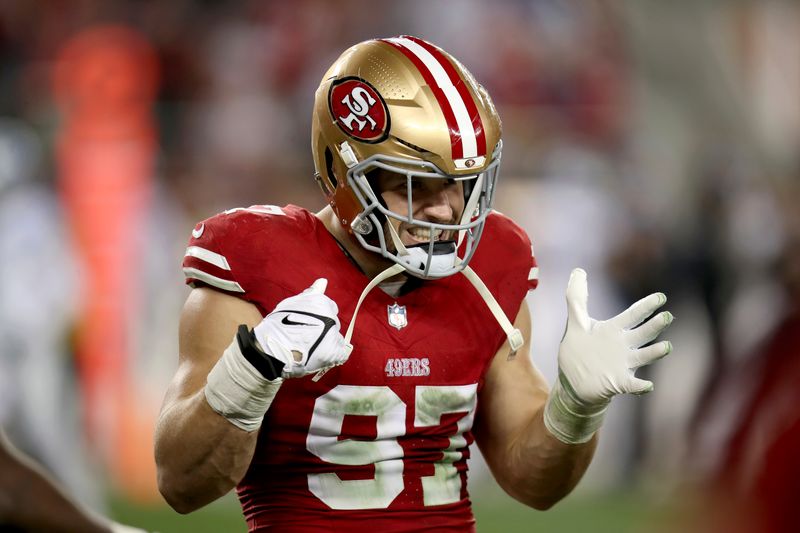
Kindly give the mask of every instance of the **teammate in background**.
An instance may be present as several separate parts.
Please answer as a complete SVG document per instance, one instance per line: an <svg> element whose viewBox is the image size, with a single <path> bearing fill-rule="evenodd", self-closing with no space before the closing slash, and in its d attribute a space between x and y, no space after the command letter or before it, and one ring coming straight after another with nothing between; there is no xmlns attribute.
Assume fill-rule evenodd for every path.
<svg viewBox="0 0 800 533"><path fill-rule="evenodd" d="M469 531L475 527L466 485L469 444L477 442L496 480L514 499L545 510L573 490L591 460L603 416L614 394L649 392L653 384L633 377L635 369L667 354L672 347L666 340L648 346L673 319L667 311L651 316L667 300L662 293L649 295L613 319L597 322L587 314L587 274L576 268L567 286L568 324L559 352L559 378L551 391L529 357L531 320L524 296L538 282L528 236L508 218L491 210L502 149L500 119L487 93L455 58L424 40L406 36L368 41L347 49L326 73L316 94L312 123L312 147L317 180L330 206L314 214L296 206L235 208L196 225L182 265L192 290L181 314L179 368L166 395L155 437L160 491L177 512L192 512L236 487L250 531L347 531L367 523L378 531Z"/></svg>
<svg viewBox="0 0 800 533"><path fill-rule="evenodd" d="M144 533L143 530L115 523L95 515L82 508L64 494L35 463L15 449L0 430L0 511L0 530L5 531L35 531L59 533L70 533L74 532L91 533Z"/></svg>

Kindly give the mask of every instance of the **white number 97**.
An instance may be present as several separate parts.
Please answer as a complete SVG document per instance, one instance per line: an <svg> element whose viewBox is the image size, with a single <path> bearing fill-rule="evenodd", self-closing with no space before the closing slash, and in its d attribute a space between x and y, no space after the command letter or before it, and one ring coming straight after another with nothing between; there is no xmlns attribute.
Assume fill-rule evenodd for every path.
<svg viewBox="0 0 800 533"><path fill-rule="evenodd" d="M359 480L342 480L336 473L308 474L308 489L331 508L345 510L379 508L387 508L403 490L404 451L397 439L405 434L406 404L387 386L357 386L339 385L316 400L307 439L307 449L316 456L330 463L345 465L361 465L374 464L375 472L373 479ZM434 463L434 475L422 477L425 506L442 505L459 501L462 487L461 477L453 463L461 459L467 443L463 433L471 429L475 413L477 384L458 386L418 386L415 392L415 427L439 426L442 414L462 412L466 414L458 420L456 434L451 436L449 446L444 450L442 459ZM377 434L375 441L339 440L345 415L375 416L377 420Z"/></svg>

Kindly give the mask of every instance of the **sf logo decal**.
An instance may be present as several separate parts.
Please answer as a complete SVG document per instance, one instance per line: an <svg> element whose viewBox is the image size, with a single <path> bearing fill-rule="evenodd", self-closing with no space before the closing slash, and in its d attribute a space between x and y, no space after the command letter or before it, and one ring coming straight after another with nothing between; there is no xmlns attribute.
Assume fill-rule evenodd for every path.
<svg viewBox="0 0 800 533"><path fill-rule="evenodd" d="M350 109L350 114L346 117L338 117L339 120L347 126L350 130L354 130L352 122L356 121L359 133L369 121L372 130L374 130L377 124L375 120L368 114L371 107L376 103L376 99L372 97L364 87L356 87L341 100ZM366 120L358 118L361 117Z"/></svg>
<svg viewBox="0 0 800 533"><path fill-rule="evenodd" d="M380 142L388 136L389 124L389 118L387 106L376 89L366 82L358 78L350 77L335 81L331 87L329 97L329 105L332 116L339 127L343 131L349 136L363 142L373 143Z"/></svg>

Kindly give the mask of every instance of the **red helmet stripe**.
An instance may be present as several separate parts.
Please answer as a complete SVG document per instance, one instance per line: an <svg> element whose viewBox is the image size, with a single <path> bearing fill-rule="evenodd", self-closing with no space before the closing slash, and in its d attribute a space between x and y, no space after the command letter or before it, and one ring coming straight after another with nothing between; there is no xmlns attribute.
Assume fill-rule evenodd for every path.
<svg viewBox="0 0 800 533"><path fill-rule="evenodd" d="M405 36L409 39L426 49L433 57L437 59L442 66L460 95L466 107L467 112L471 120L476 137L477 151L477 156L485 156L487 152L486 140L481 117L474 100L467 87L468 81L461 78L461 77L452 64L439 48L424 40L411 36Z"/></svg>
<svg viewBox="0 0 800 533"><path fill-rule="evenodd" d="M459 77L453 66L439 50L428 43L411 37L402 36L397 38L381 40L402 52L417 68L431 89L444 115L450 133L453 160L486 155L486 143L481 120L475 104L465 86L465 82Z"/></svg>
<svg viewBox="0 0 800 533"><path fill-rule="evenodd" d="M442 89L436 81L431 71L416 54L396 40L385 39L383 41L401 51L405 56L409 58L419 71L432 91L444 115L451 140L452 154L453 159L458 159L463 158L464 150L459 127L454 113L452 107Z"/></svg>

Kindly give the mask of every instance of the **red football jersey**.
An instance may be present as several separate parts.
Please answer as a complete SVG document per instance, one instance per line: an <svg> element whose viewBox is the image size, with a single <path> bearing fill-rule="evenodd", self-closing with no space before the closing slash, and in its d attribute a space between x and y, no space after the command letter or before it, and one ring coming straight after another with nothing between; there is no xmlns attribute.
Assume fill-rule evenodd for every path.
<svg viewBox="0 0 800 533"><path fill-rule="evenodd" d="M352 342L354 349L347 363L330 371L317 383L307 378L286 380L264 418L252 464L237 490L250 531L335 531L367 526L381 532L422 531L468 531L475 528L466 486L469 446L473 441L472 428L485 371L506 337L477 291L461 273L438 280L427 281L405 295L394 298L376 287L368 294L358 314ZM329 279L326 294L337 303L343 332L349 324L358 298L369 281L314 215L298 207L256 206L228 211L196 225L183 265L189 285L210 286L253 302L265 316L281 300L299 293L321 277ZM487 219L482 240L470 264L491 291L512 322L529 288L535 287L536 269L527 235L507 217L493 212Z"/></svg>

